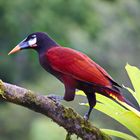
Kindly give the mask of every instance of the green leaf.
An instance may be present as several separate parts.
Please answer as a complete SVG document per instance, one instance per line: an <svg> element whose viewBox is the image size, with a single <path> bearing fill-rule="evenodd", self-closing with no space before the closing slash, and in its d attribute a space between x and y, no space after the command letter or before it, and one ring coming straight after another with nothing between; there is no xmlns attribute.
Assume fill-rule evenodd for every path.
<svg viewBox="0 0 140 140"><path fill-rule="evenodd" d="M139 138L140 138L140 133L139 129L140 123L140 119L136 114L131 111L126 110L125 108L121 106L117 103L110 99L106 97L101 95L101 94L96 93L97 100L102 103L97 103L95 107L95 109L96 109L107 115L111 117L123 125L127 128L135 135ZM80 95L85 96L84 92L80 91L77 91L76 94ZM84 105L89 106L87 102L87 104L82 103L81 105Z"/></svg>
<svg viewBox="0 0 140 140"><path fill-rule="evenodd" d="M125 140L136 140L138 139L134 137L125 133L113 130L107 129L100 129L100 130L109 135L121 138Z"/></svg>
<svg viewBox="0 0 140 140"><path fill-rule="evenodd" d="M135 91L134 91L130 88L123 85L123 87L129 91L129 93L131 93L133 97L134 95L135 100L137 98L136 95Z"/></svg>
<svg viewBox="0 0 140 140"><path fill-rule="evenodd" d="M140 123L140 118L136 116L137 115L132 112L127 110L120 106L116 103L113 101L109 99L110 101L106 103L104 102L108 101L108 98L103 101L104 100L98 100L102 102L103 103L97 103L95 107L95 109L96 109L102 112L111 117L122 124L123 125L127 128L134 134L138 137L140 138L140 133L139 129ZM97 94L97 98L102 95L99 95L99 96ZM87 104L86 104L87 106L89 105Z"/></svg>
<svg viewBox="0 0 140 140"><path fill-rule="evenodd" d="M140 138L140 133L139 129L140 123L140 118L135 114L131 111L129 111L124 108L112 100L106 97L102 97L102 95L98 94L97 95L97 100L103 103L96 103L98 104L94 107L98 110L113 118L120 123L130 130L130 131L138 137Z"/></svg>
<svg viewBox="0 0 140 140"><path fill-rule="evenodd" d="M82 90L78 90L77 92L76 90L76 95L86 96L84 92Z"/></svg>
<svg viewBox="0 0 140 140"><path fill-rule="evenodd" d="M137 68L137 67L129 65L128 63L125 68L131 81L135 91L133 93L132 90L128 88L125 89L129 89L127 90L131 92L129 93L132 93L132 94L137 101L140 107L140 69Z"/></svg>

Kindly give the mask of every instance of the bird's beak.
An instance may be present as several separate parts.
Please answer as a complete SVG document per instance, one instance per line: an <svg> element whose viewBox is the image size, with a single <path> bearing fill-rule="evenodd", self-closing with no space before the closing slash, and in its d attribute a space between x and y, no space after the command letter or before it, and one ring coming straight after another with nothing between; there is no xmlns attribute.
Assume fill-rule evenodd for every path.
<svg viewBox="0 0 140 140"><path fill-rule="evenodd" d="M29 47L29 43L25 41L22 41L22 42L17 45L17 46L8 53L8 55L15 53L21 50L22 49L28 48Z"/></svg>
<svg viewBox="0 0 140 140"><path fill-rule="evenodd" d="M20 45L18 45L7 54L9 55L19 51L20 50L22 49L18 46Z"/></svg>

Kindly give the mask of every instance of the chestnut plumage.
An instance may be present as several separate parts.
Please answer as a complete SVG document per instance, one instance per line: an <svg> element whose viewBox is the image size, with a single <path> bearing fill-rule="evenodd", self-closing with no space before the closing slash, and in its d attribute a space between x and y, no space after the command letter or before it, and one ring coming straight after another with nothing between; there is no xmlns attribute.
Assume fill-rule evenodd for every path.
<svg viewBox="0 0 140 140"><path fill-rule="evenodd" d="M87 97L90 106L88 112L84 115L85 119L88 119L92 110L92 109L96 104L96 92L113 99L120 100L121 102L125 102L128 103L128 102L122 95L119 89L120 85L118 85L106 71L100 66L92 60L89 57L82 53L73 49L62 47L58 44L45 33L40 32L36 32L31 34L14 48L9 54L14 53L22 49L34 49L38 52L39 56L39 60L42 67L57 78L64 84L65 88L65 93L63 99L67 101L71 101L74 99L75 95L75 90L78 89L84 91Z"/></svg>

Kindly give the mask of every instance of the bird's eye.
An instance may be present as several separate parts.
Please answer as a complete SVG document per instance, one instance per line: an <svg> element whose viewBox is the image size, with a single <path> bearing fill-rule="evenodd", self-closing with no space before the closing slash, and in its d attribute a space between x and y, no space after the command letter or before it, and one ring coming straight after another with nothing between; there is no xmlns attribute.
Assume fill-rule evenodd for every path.
<svg viewBox="0 0 140 140"><path fill-rule="evenodd" d="M32 35L31 38L32 39L36 38L36 35Z"/></svg>
<svg viewBox="0 0 140 140"><path fill-rule="evenodd" d="M31 46L37 43L37 40L36 35L34 36L32 36L28 42L30 46Z"/></svg>

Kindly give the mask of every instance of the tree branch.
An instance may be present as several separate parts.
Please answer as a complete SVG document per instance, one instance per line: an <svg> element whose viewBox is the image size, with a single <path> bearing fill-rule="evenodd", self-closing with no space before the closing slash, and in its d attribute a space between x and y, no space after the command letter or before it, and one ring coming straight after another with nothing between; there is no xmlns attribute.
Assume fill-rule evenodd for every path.
<svg viewBox="0 0 140 140"><path fill-rule="evenodd" d="M97 128L93 126L92 126L90 122L86 121L72 109L70 108L65 107L62 105L55 102L47 97L48 96L38 95L36 94L32 91L10 84L0 81L0 100L1 100L23 106L29 109L33 110L37 112L45 115L50 118L59 125L65 128L68 133L75 134L79 137L80 137L84 140L111 140L111 138L109 136L102 132Z"/></svg>

